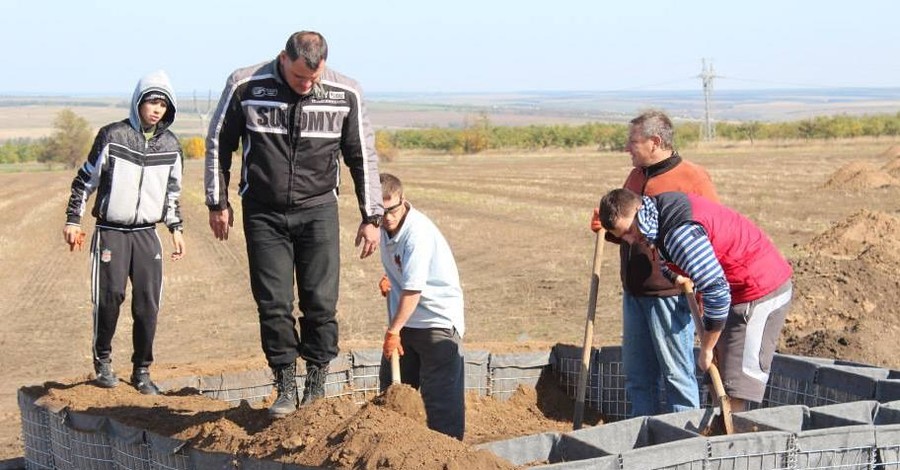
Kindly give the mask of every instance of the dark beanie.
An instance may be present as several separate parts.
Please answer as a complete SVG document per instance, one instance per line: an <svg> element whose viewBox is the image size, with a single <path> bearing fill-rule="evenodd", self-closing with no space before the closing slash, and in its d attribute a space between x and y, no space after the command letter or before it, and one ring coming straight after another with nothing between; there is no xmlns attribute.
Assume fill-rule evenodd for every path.
<svg viewBox="0 0 900 470"><path fill-rule="evenodd" d="M151 91L146 93L142 97L140 101L141 104L147 101L158 99L164 100L168 105L169 101L164 93L157 91Z"/></svg>

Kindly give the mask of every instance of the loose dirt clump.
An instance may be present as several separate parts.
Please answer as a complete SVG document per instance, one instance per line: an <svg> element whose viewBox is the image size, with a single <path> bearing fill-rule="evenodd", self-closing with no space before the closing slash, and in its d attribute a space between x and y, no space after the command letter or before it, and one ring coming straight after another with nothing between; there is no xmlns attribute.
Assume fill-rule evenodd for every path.
<svg viewBox="0 0 900 470"><path fill-rule="evenodd" d="M889 214L862 210L817 236L804 248L805 254L794 260L794 301L787 320L780 350L795 354L848 360L883 366L896 365L893 342L879 339L900 334L900 322L894 313L900 299L900 219Z"/></svg>
<svg viewBox="0 0 900 470"><path fill-rule="evenodd" d="M235 406L199 395L196 390L188 388L169 392L155 397L141 395L125 383L111 390L95 387L83 378L68 383L54 382L27 389L28 394L38 397L37 404L54 410L65 409L109 417L123 423L188 442L190 446L203 450L309 466L362 469L388 468L401 469L458 468L499 469L514 468L509 463L488 452L475 449L476 444L553 430L564 431L571 429L572 401L555 382L551 373L546 372L535 387L520 387L506 401L470 394L466 403L467 427L465 440L461 442L427 428L423 402L418 391L406 385L392 384L386 391L360 406L346 396L317 401L278 421L268 417L264 402L257 405L242 402ZM599 424L599 416L588 410L585 423Z"/></svg>

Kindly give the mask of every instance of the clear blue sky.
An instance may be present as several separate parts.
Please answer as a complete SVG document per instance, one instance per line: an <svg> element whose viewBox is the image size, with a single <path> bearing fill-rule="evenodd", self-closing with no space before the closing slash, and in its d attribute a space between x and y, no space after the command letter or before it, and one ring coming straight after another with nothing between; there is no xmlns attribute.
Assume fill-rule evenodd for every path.
<svg viewBox="0 0 900 470"><path fill-rule="evenodd" d="M495 92L533 90L665 90L698 88L702 57L712 59L717 74L716 89L835 87L900 87L900 0L786 0L726 1L493 0L433 2L426 0L255 0L163 1L99 0L1 0L0 5L0 93L129 94L140 75L160 67L169 73L178 92L218 93L233 69L276 57L290 33L306 28L323 32L330 45L329 65L357 79L367 92Z"/></svg>

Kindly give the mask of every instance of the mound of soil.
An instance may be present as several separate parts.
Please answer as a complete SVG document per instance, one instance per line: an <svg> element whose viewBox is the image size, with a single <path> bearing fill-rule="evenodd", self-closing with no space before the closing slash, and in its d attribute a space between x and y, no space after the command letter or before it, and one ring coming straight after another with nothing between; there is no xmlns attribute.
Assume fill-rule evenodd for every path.
<svg viewBox="0 0 900 470"><path fill-rule="evenodd" d="M863 210L852 215L816 237L803 250L807 253L794 260L794 301L786 323L780 350L789 353L854 361L896 368L900 362L895 353L894 342L881 340L900 334L900 322L895 313L900 297L900 219L888 214Z"/></svg>
<svg viewBox="0 0 900 470"><path fill-rule="evenodd" d="M853 214L846 219L837 223L830 229L816 236L804 249L810 253L825 256L845 258L858 258L871 250L884 251L897 257L894 261L900 261L900 219L892 215L863 209Z"/></svg>
<svg viewBox="0 0 900 470"><path fill-rule="evenodd" d="M896 178L900 178L900 156L897 156L887 163L881 168L882 171Z"/></svg>
<svg viewBox="0 0 900 470"><path fill-rule="evenodd" d="M243 402L234 408L223 402L197 395L194 389L182 389L154 397L141 395L125 384L113 389L101 389L83 381L48 383L41 387L31 387L26 393L39 397L38 404L53 409L67 407L73 410L110 417L126 424L187 441L195 448L310 466L363 469L385 468L402 469L435 469L458 468L499 469L515 468L511 464L486 451L477 450L471 445L549 431L567 431L572 429L572 402L547 372L533 389L521 387L506 401L473 395L467 397L466 438L462 442L426 428L424 405L418 391L406 385L392 385L386 391L360 406L347 397L320 400L282 419L272 420L265 409L266 403L253 406ZM588 409L585 423L599 424L599 417Z"/></svg>
<svg viewBox="0 0 900 470"><path fill-rule="evenodd" d="M890 147L878 155L878 156L883 158L890 159L900 158L900 145L891 145Z"/></svg>
<svg viewBox="0 0 900 470"><path fill-rule="evenodd" d="M825 188L830 189L855 190L880 188L900 185L900 181L895 177L876 166L870 163L855 161L845 165L834 172L824 185Z"/></svg>

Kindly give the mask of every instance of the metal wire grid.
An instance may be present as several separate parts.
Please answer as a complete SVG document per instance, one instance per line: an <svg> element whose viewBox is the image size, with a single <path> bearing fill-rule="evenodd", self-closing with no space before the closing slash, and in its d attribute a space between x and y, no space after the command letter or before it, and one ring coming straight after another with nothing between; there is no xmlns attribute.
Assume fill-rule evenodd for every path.
<svg viewBox="0 0 900 470"><path fill-rule="evenodd" d="M485 393L498 400L504 401L510 398L520 386L535 387L545 367L525 368L511 368L491 368L488 377L490 381L490 386L489 393Z"/></svg>
<svg viewBox="0 0 900 470"><path fill-rule="evenodd" d="M72 466L77 469L114 468L112 450L109 437L106 433L100 432L85 432L70 428L69 431L69 440L71 447Z"/></svg>
<svg viewBox="0 0 900 470"><path fill-rule="evenodd" d="M879 445L877 451L878 463L880 464L879 469L900 469L900 443L893 445Z"/></svg>
<svg viewBox="0 0 900 470"><path fill-rule="evenodd" d="M795 470L794 460L795 454L794 449L787 449L782 451L762 452L750 453L732 456L710 457L706 459L706 463L705 470Z"/></svg>
<svg viewBox="0 0 900 470"><path fill-rule="evenodd" d="M20 400L20 409L26 468L30 470L45 469L54 469L54 462L52 453L50 452L51 446L49 415L46 409L34 406L21 406Z"/></svg>
<svg viewBox="0 0 900 470"><path fill-rule="evenodd" d="M796 454L796 465L794 468L807 470L830 469L855 469L864 470L873 469L875 464L875 450L874 446L862 446L858 447L850 447L837 449L817 450L812 450L808 451L798 450Z"/></svg>
<svg viewBox="0 0 900 470"><path fill-rule="evenodd" d="M73 465L69 428L64 422L65 415L52 415L49 420L50 426L50 451L53 457L54 468L60 470L67 470L76 468Z"/></svg>
<svg viewBox="0 0 900 470"><path fill-rule="evenodd" d="M808 406L817 406L842 403L872 399L872 396L861 396L857 394L842 390L821 385L817 385L817 393L814 399L814 404Z"/></svg>
<svg viewBox="0 0 900 470"><path fill-rule="evenodd" d="M115 469L130 470L151 470L151 457L150 446L145 443L127 443L117 439L110 439L113 463Z"/></svg>
<svg viewBox="0 0 900 470"><path fill-rule="evenodd" d="M818 396L818 386L808 380L780 374L771 373L767 387L766 394L763 403L763 407L769 407L789 405L801 405L814 406Z"/></svg>
<svg viewBox="0 0 900 470"><path fill-rule="evenodd" d="M242 373L199 378L198 390L201 394L210 398L232 403L244 400L252 403L265 399L271 392L274 387L274 378L263 371L250 371Z"/></svg>
<svg viewBox="0 0 900 470"><path fill-rule="evenodd" d="M353 391L353 399L355 403L360 405L374 398L380 392L380 366L372 366L368 365L360 366L354 365L352 377Z"/></svg>
<svg viewBox="0 0 900 470"><path fill-rule="evenodd" d="M560 385L564 388L568 396L576 396L577 391L578 379L582 365L581 358L565 357L559 357L556 365L556 369ZM601 390L600 383L601 371L595 367L589 368L586 388L585 393L585 407L591 409L600 410L603 399L601 399ZM597 361L591 361L592 364L597 364ZM602 397L605 399L612 399L609 397ZM613 420L609 416L606 420ZM624 385L621 392L624 394ZM620 406L625 407L624 402Z"/></svg>

